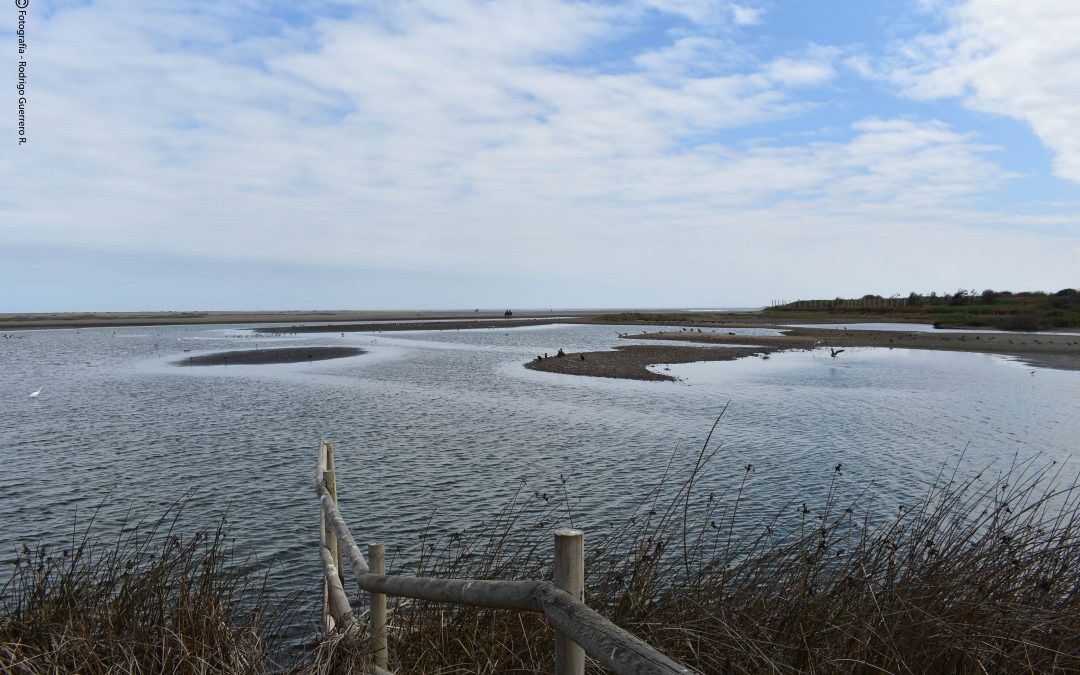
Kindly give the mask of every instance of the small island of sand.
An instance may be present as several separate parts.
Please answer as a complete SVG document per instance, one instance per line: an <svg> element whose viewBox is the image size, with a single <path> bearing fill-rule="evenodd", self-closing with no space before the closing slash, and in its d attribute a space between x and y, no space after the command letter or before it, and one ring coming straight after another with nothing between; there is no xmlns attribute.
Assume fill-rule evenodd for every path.
<svg viewBox="0 0 1080 675"><path fill-rule="evenodd" d="M292 347L290 348L237 350L189 357L174 363L180 366L251 365L297 363L341 358L365 354L364 350L351 347Z"/></svg>

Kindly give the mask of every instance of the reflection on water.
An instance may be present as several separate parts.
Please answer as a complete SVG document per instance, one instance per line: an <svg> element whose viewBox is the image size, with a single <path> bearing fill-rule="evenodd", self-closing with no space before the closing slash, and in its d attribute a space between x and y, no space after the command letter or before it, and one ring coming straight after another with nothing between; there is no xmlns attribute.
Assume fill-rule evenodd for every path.
<svg viewBox="0 0 1080 675"><path fill-rule="evenodd" d="M671 366L680 383L658 383L575 377L526 370L520 365L543 352L597 350L635 342L617 337L640 327L563 325L514 329L252 337L248 327L180 327L35 331L0 345L0 456L4 466L0 506L0 575L8 575L15 542L69 538L77 508L80 521L108 494L100 521L115 528L128 510L155 514L190 490L195 490L184 517L191 527L207 526L227 511L239 544L277 562L272 575L281 589L316 589L318 505L312 488L315 448L322 437L335 441L342 509L360 542L380 539L407 557L429 520L435 530L467 527L488 518L521 483L547 490L567 474L578 525L592 531L625 514L662 472L673 449L687 458L696 452L719 410L731 402L717 434L724 446L702 484L704 490L730 483L747 462L757 467L740 512L765 516L791 500L819 500L837 462L846 467L841 489L852 495L872 483L888 506L923 489L941 463L966 448L970 467L1041 453L1049 460L1067 460L1080 433L1075 406L1080 397L1080 373L1015 367L1001 358L975 354L852 348L834 360L825 352L793 352L739 361ZM210 350L254 348L258 343L362 346L368 355L317 363L179 369L169 362ZM41 385L41 399L28 398Z"/></svg>

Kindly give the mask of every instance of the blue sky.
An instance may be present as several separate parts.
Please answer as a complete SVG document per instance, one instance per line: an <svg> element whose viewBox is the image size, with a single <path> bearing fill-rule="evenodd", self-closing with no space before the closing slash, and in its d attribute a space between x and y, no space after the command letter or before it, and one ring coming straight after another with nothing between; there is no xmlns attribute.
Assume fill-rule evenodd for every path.
<svg viewBox="0 0 1080 675"><path fill-rule="evenodd" d="M16 145L14 112L0 154L6 180L0 185L0 312L198 309L749 306L777 299L995 288L1055 290L1080 284L1080 22L1080 6L1070 0L760 1L694 0L570 1L230 2L110 1L30 2L28 144ZM0 15L0 30L14 35L14 15Z"/></svg>

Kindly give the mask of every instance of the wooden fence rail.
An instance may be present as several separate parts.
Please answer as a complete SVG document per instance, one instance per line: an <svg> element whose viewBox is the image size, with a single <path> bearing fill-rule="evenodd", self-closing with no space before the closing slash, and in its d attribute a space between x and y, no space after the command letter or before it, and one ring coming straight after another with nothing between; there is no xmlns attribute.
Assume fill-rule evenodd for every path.
<svg viewBox="0 0 1080 675"><path fill-rule="evenodd" d="M556 675L583 675L585 653L621 675L655 674L670 675L696 672L657 651L645 642L611 622L583 603L583 533L576 530L556 531L555 581L512 581L429 578L384 574L382 543L369 546L370 565L361 552L338 509L332 444L322 440L318 453L316 487L321 507L320 557L324 574L324 627L329 631L340 625L344 627L356 621L343 586L343 558L347 560L361 589L372 595L368 625L372 631L375 673L387 674L388 656L386 633L386 596L391 596L509 610L543 613L556 629Z"/></svg>

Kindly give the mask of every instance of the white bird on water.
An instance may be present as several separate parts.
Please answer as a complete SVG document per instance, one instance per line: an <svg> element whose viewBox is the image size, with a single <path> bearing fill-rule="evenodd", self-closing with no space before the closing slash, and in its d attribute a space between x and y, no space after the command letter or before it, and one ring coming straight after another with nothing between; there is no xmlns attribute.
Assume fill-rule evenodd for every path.
<svg viewBox="0 0 1080 675"><path fill-rule="evenodd" d="M30 394L30 398L34 398L34 399L38 398L40 394L43 389L43 385L42 387L39 387L39 389L35 391Z"/></svg>

